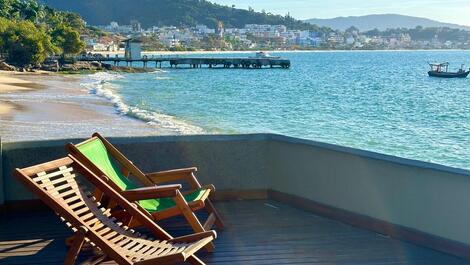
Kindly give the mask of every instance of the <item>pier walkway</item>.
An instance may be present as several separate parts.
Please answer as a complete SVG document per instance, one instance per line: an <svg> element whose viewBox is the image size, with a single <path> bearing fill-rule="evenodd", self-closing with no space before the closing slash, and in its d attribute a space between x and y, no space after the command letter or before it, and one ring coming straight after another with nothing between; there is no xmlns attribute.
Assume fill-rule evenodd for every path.
<svg viewBox="0 0 470 265"><path fill-rule="evenodd" d="M133 66L134 63L138 63L145 68L149 67L162 68L162 63L166 63L170 67L186 66L192 68L197 68L206 67L211 68L215 67L224 68L260 68L267 67L272 68L276 67L283 68L290 68L291 63L289 59L277 57L265 57L261 58L251 57L219 57L217 58L211 57L206 58L202 57L149 57L145 56L140 59L130 59L122 57L113 57L95 56L93 57L78 57L77 61L97 61L103 63L109 63L115 66L122 66L123 63L126 66Z"/></svg>

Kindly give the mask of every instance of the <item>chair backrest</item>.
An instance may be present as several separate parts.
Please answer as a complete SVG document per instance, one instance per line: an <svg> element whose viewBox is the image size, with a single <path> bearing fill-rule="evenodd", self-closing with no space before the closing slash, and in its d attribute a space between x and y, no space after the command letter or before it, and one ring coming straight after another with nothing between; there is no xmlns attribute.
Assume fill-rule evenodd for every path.
<svg viewBox="0 0 470 265"><path fill-rule="evenodd" d="M105 209L93 195L88 187L94 186L110 197L118 202L128 214L137 219L158 238L163 239L171 239L172 237L157 225L147 216L142 213L120 195L73 157L71 156L64 158L46 163L22 169L16 169L14 175L32 191L36 195L51 208L74 230L84 226L90 232L85 236L119 263L131 263L126 257L120 254L119 247L114 244L111 240L116 240L116 237L108 238L104 237L103 231L113 231L117 232L116 236L134 237L138 237L138 234L122 225L119 221L112 217L109 209Z"/></svg>
<svg viewBox="0 0 470 265"><path fill-rule="evenodd" d="M99 138L94 137L90 139L90 140L76 146L79 152L83 154L86 158L96 166L108 177L117 185L123 190L126 190L138 188L138 185L133 181L127 177L121 172L121 168L117 166L115 162L103 143Z"/></svg>
<svg viewBox="0 0 470 265"><path fill-rule="evenodd" d="M96 133L92 137L83 142L76 144L71 144L67 145L67 150L75 157L87 166L92 171L99 176L104 175L112 180L120 190L125 190L134 189L140 187L139 183L130 178L127 173L131 173L138 181L145 185L155 185L147 179L144 173L143 173L136 167L121 153L110 143L103 137ZM125 176L123 171L127 172Z"/></svg>

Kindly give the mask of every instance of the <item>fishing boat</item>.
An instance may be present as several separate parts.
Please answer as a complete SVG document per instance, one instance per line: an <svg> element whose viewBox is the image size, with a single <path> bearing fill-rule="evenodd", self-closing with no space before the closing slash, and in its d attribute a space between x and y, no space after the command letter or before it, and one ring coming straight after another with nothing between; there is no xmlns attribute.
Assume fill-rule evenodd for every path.
<svg viewBox="0 0 470 265"><path fill-rule="evenodd" d="M449 65L448 61L445 63L430 63L431 71L428 72L429 76L433 77L448 78L465 78L470 74L470 70L467 71L463 69L464 64L462 64L460 69L456 72L450 72L448 71Z"/></svg>

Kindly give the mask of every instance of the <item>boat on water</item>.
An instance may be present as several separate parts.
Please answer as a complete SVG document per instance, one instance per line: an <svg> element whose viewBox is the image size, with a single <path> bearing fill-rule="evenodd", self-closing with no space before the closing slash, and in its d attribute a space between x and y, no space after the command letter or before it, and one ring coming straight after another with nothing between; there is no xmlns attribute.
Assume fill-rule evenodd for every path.
<svg viewBox="0 0 470 265"><path fill-rule="evenodd" d="M433 77L448 78L466 78L470 73L470 69L467 71L463 69L464 64L462 64L460 69L456 72L450 72L448 71L449 65L448 61L445 63L430 63L431 71L428 72L429 76Z"/></svg>
<svg viewBox="0 0 470 265"><path fill-rule="evenodd" d="M261 52L263 51L259 52L258 52L253 56L250 58L267 58L272 59L281 58L278 56L273 56L266 52Z"/></svg>

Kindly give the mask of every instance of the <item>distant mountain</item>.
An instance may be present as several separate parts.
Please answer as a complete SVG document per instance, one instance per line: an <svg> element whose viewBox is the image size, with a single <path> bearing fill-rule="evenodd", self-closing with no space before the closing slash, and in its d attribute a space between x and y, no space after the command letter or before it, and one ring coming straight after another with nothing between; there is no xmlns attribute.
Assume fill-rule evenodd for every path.
<svg viewBox="0 0 470 265"><path fill-rule="evenodd" d="M108 24L112 21L116 21L120 24L129 24L131 20L137 20L141 23L143 27L160 26L193 26L199 24L203 24L215 28L219 21L223 22L225 27L244 27L245 24L283 24L292 29L316 29L316 26L294 19L289 16L284 17L267 13L262 13L251 10L238 9L226 6L215 4L205 0L39 0L43 3L56 9L78 13L91 25L103 25Z"/></svg>
<svg viewBox="0 0 470 265"><path fill-rule="evenodd" d="M455 24L445 23L425 18L424 18L393 14L380 14L376 15L356 16L344 17L340 17L329 19L311 19L304 21L306 22L320 26L324 26L339 30L344 30L352 26L354 26L362 31L366 31L374 29L384 30L388 28L415 28L416 26L431 27L446 27L470 30L470 27Z"/></svg>

